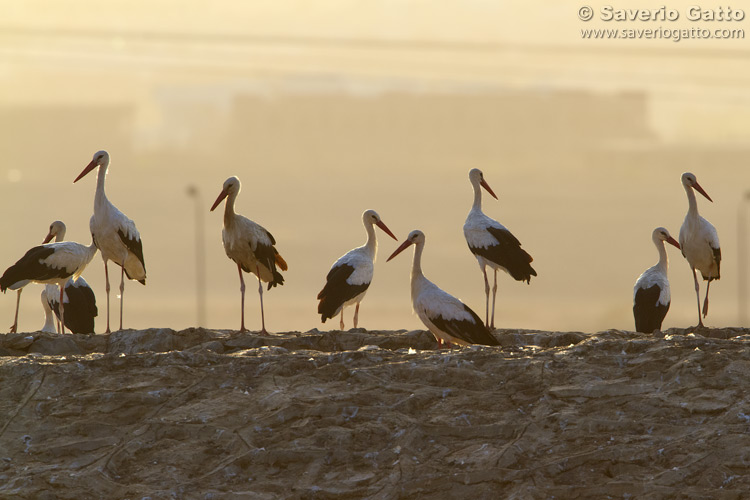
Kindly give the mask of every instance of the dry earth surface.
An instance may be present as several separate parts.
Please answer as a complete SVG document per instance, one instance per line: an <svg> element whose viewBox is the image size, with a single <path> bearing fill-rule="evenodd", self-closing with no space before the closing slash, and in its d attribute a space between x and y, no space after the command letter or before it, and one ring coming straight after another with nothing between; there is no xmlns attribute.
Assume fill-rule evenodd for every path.
<svg viewBox="0 0 750 500"><path fill-rule="evenodd" d="M453 498L637 498L738 499L750 496L750 329L671 330L656 336L611 330L594 334L497 330L502 348L473 347L438 351L431 335L422 331L369 331L285 333L268 336L194 328L178 332L169 329L127 330L108 335L0 334L0 498L77 499Z"/></svg>

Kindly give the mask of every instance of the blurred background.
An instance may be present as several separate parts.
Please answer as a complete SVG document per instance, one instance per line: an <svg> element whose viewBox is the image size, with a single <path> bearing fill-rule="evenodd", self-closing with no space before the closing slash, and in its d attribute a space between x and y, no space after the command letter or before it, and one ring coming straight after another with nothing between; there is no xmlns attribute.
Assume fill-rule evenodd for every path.
<svg viewBox="0 0 750 500"><path fill-rule="evenodd" d="M0 0L0 197L2 238L0 264L4 270L44 237L52 220L61 219L68 225L68 239L88 244L96 175L71 183L99 148L109 150L112 160L106 185L109 199L136 222L143 239L148 286L128 281L125 290L125 328L205 326L220 329L238 329L240 297L236 266L225 256L221 242L222 210L208 212L225 179L235 174L244 182L236 210L270 230L289 265L285 285L264 294L267 326L272 331L339 328L337 318L321 326L315 298L333 261L365 240L361 212L375 208L401 242L416 227L427 234L423 268L430 279L484 316L484 279L463 238L462 226L473 199L467 171L478 166L500 201L484 196L484 211L510 229L533 257L538 276L527 285L500 274L496 323L501 328L597 331L609 328L632 329L632 287L639 274L658 260L650 232L662 224L676 237L688 207L679 175L692 170L715 203L699 198L699 211L717 227L723 247L722 279L712 287L708 326L746 325L746 226L750 221L750 46L747 38L714 40L583 40L582 28L696 27L696 22L583 22L576 16L581 3L532 1L354 0L211 1L169 0L69 1ZM385 264L397 243L378 230L380 245L374 280L360 311L360 325L369 329L423 328L411 310L409 282L411 251ZM695 325L697 312L690 268L677 250L669 246L672 305L664 327ZM43 325L39 285L29 285L23 294L19 331L35 331ZM83 274L98 295L97 333L105 329L104 269L99 254ZM257 286L250 275L246 303L247 327L260 328ZM0 330L13 322L15 292L0 296ZM700 23L703 28L747 28L748 20ZM119 270L109 266L114 279L112 313L116 319ZM344 315L349 329L353 310Z"/></svg>

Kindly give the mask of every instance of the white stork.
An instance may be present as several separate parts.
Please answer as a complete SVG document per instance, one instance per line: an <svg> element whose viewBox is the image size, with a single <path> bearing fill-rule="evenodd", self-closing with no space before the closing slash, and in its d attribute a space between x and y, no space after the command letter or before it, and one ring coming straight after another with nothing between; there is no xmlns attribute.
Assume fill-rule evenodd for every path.
<svg viewBox="0 0 750 500"><path fill-rule="evenodd" d="M54 237L56 242L63 241L66 231L66 227L62 221L55 221L50 225L49 230L42 243L48 243ZM12 284L9 288L12 290L17 290L17 299L14 319L14 323L9 330L10 333L17 333L17 327L21 294L24 288L30 281L27 280Z"/></svg>
<svg viewBox="0 0 750 500"><path fill-rule="evenodd" d="M326 284L316 297L319 301L318 309L322 322L341 313L340 324L340 329L344 330L343 310L346 306L357 303L352 323L357 328L359 307L372 280L374 268L374 262L377 250L377 241L374 226L378 227L395 240L397 239L374 210L366 210L361 217L367 233L367 240L365 244L346 253L335 262L326 276Z"/></svg>
<svg viewBox="0 0 750 500"><path fill-rule="evenodd" d="M62 242L48 243L31 248L26 254L13 265L7 269L0 279L0 291L4 292L8 289L17 289L20 283L26 284L32 282L47 284L57 284L60 288L60 303L64 304L63 291L69 280L78 278L95 254L97 249L93 240L90 246L86 246L73 242ZM60 314L63 324L62 330L64 334L64 305L60 306Z"/></svg>
<svg viewBox="0 0 750 500"><path fill-rule="evenodd" d="M499 343L475 312L456 298L442 290L424 276L421 266L421 259L425 241L425 234L418 230L413 230L408 237L393 253L387 262L414 243L415 247L411 277L411 296L414 311L435 337L440 348L444 342L449 346L453 344L466 345L472 344L499 345Z"/></svg>
<svg viewBox="0 0 750 500"><path fill-rule="evenodd" d="M486 300L486 316L485 323L490 329L494 329L495 306L497 287L497 270L501 269L512 276L515 280L530 283L531 276L537 276L536 272L529 264L534 260L526 251L522 249L519 240L506 228L501 224L483 213L481 206L481 188L486 189L496 200L497 197L485 180L481 170L475 168L469 171L469 178L474 191L474 202L463 227L465 237L471 251L477 259L484 277ZM486 271L487 265L494 270L494 279L491 322L489 312L489 282Z"/></svg>
<svg viewBox="0 0 750 500"><path fill-rule="evenodd" d="M83 277L78 277L77 279L68 281L65 287L63 295L65 314L65 324L72 333L94 334L95 321L98 311L94 292ZM48 307L60 320L60 297L58 288L53 285L47 285L42 293L42 300L46 303L45 314Z"/></svg>
<svg viewBox="0 0 750 500"><path fill-rule="evenodd" d="M679 249L680 245L670 234L666 228L658 227L652 231L652 240L659 253L659 260L657 264L649 268L640 275L634 286L633 309L636 331L644 333L651 333L657 330L661 330L662 323L669 309L671 300L670 295L670 287L667 274L668 270L668 258L664 242L670 243Z"/></svg>
<svg viewBox="0 0 750 500"><path fill-rule="evenodd" d="M136 280L145 285L146 279L146 273L141 239L135 223L114 206L108 199L105 193L105 179L110 161L110 157L107 151L102 150L95 153L92 160L75 179L74 183L93 170L98 167L98 173L94 204L94 212L90 220L90 228L95 244L100 251L104 262L107 300L107 333L111 333L110 324L110 285L108 273L108 261L111 260L122 268L121 272L120 297L120 321L119 330L123 329L124 278L126 274L129 279Z"/></svg>
<svg viewBox="0 0 750 500"><path fill-rule="evenodd" d="M282 271L287 271L287 264L275 248L275 239L265 228L241 215L235 213L234 209L235 201L241 189L240 180L236 177L230 177L224 182L222 190L211 208L211 212L226 198L222 239L227 256L237 264L241 286L241 323L240 332L247 331L244 324L244 309L245 287L242 271L255 274L258 276L262 326L261 334L267 334L264 318L263 297L263 287L262 282L267 282L269 291L272 287L284 284L284 278L276 269L277 264Z"/></svg>
<svg viewBox="0 0 750 500"><path fill-rule="evenodd" d="M693 274L698 307L699 327L704 326L702 321L699 291L699 283L696 273L696 269L700 271L704 280L708 281L703 308L703 317L706 317L708 310L708 296L711 281L720 279L721 250L718 235L715 227L698 213L697 202L694 190L699 192L710 201L713 201L698 183L694 174L686 172L680 177L688 198L689 208L679 233L679 241L683 256L687 259Z"/></svg>

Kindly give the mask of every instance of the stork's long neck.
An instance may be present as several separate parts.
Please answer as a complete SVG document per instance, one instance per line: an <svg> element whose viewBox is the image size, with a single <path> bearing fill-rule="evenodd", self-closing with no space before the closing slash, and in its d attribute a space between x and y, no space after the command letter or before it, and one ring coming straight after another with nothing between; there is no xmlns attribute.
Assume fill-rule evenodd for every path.
<svg viewBox="0 0 750 500"><path fill-rule="evenodd" d="M684 186L687 195L689 206L688 214L689 218L693 219L697 219L699 215L698 213L697 202L694 190L691 186L685 185Z"/></svg>
<svg viewBox="0 0 750 500"><path fill-rule="evenodd" d="M105 192L105 180L108 168L108 162L99 166L98 170L97 179L97 184L95 198L95 204L98 204L107 199Z"/></svg>
<svg viewBox="0 0 750 500"><path fill-rule="evenodd" d="M426 279L422 271L421 263L424 244L422 243L416 243L413 258L413 264L411 274L411 290L412 300L414 301L419 291L424 280Z"/></svg>
<svg viewBox="0 0 750 500"><path fill-rule="evenodd" d="M367 233L367 239L365 245L362 247L370 258L373 260L375 259L377 248L377 241L374 224L367 221L364 225Z"/></svg>
<svg viewBox="0 0 750 500"><path fill-rule="evenodd" d="M481 186L477 183L472 183L473 188L474 192L474 199L472 207L472 211L476 210L481 211L481 203L482 199Z"/></svg>
<svg viewBox="0 0 750 500"><path fill-rule="evenodd" d="M654 239L654 243L657 248L659 255L659 260L657 265L666 275L668 268L668 257L664 242L658 239Z"/></svg>
<svg viewBox="0 0 750 500"><path fill-rule="evenodd" d="M234 222L236 215L234 205L235 207L235 201L238 193L232 192L228 194L225 204L224 219L224 226L226 227L232 225Z"/></svg>

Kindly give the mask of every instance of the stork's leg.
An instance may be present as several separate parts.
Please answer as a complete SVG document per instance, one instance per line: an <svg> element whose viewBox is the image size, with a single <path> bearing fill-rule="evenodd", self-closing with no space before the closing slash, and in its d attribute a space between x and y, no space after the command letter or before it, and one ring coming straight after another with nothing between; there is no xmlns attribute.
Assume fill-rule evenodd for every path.
<svg viewBox="0 0 750 500"><path fill-rule="evenodd" d="M63 303L64 295L64 284L63 284L59 286L60 290L60 297L59 310L60 314L61 332L63 334L65 333L64 312L64 301Z"/></svg>
<svg viewBox="0 0 750 500"><path fill-rule="evenodd" d="M354 318L353 316L353 322L354 328L357 328L358 324L358 313L360 304L358 301L355 308Z"/></svg>
<svg viewBox="0 0 750 500"><path fill-rule="evenodd" d="M344 307L342 306L340 317L340 330L343 331L344 331L345 327L344 318Z"/></svg>
<svg viewBox="0 0 750 500"><path fill-rule="evenodd" d="M709 298L708 300L709 291L711 280L709 280L707 284L707 288L702 312L703 312L703 317L707 317Z"/></svg>
<svg viewBox="0 0 750 500"><path fill-rule="evenodd" d="M123 309L124 287L124 266L122 267L121 276L121 282L119 290L120 290L120 321L119 330L123 330Z"/></svg>
<svg viewBox="0 0 750 500"><path fill-rule="evenodd" d="M240 285L241 295L241 325L240 332L246 332L247 330L244 324L244 311L245 289L245 284L242 272L242 267L238 263L238 269L241 286Z"/></svg>
<svg viewBox="0 0 750 500"><path fill-rule="evenodd" d="M489 293L490 289L489 282L486 272L486 266L482 265L481 267L483 273L485 286L486 302L486 314L485 325L489 327Z"/></svg>
<svg viewBox="0 0 750 500"><path fill-rule="evenodd" d="M693 273L697 303L698 309L699 327L703 327L704 326L702 322L701 313L701 309L699 293L699 284L696 273L695 268L691 268Z"/></svg>
<svg viewBox="0 0 750 500"><path fill-rule="evenodd" d="M497 269L494 269L494 284L492 289L493 293L492 304L492 312L491 321L489 327L490 330L494 330L495 326L494 327L495 307L496 303L497 283Z"/></svg>
<svg viewBox="0 0 750 500"><path fill-rule="evenodd" d="M105 273L105 286L107 306L107 324L106 333L111 333L110 324L110 283L108 275L108 264L107 260L104 261Z"/></svg>
<svg viewBox="0 0 750 500"><path fill-rule="evenodd" d="M19 312L21 294L23 289L23 287L18 289L17 294L17 300L15 314L14 318L14 322L9 331L11 333L16 333L17 331L18 316Z"/></svg>
<svg viewBox="0 0 750 500"><path fill-rule="evenodd" d="M262 329L260 333L267 336L268 333L265 327L264 317L263 294L263 285L260 276L259 266L256 264L256 272L258 277L260 301L261 311Z"/></svg>

